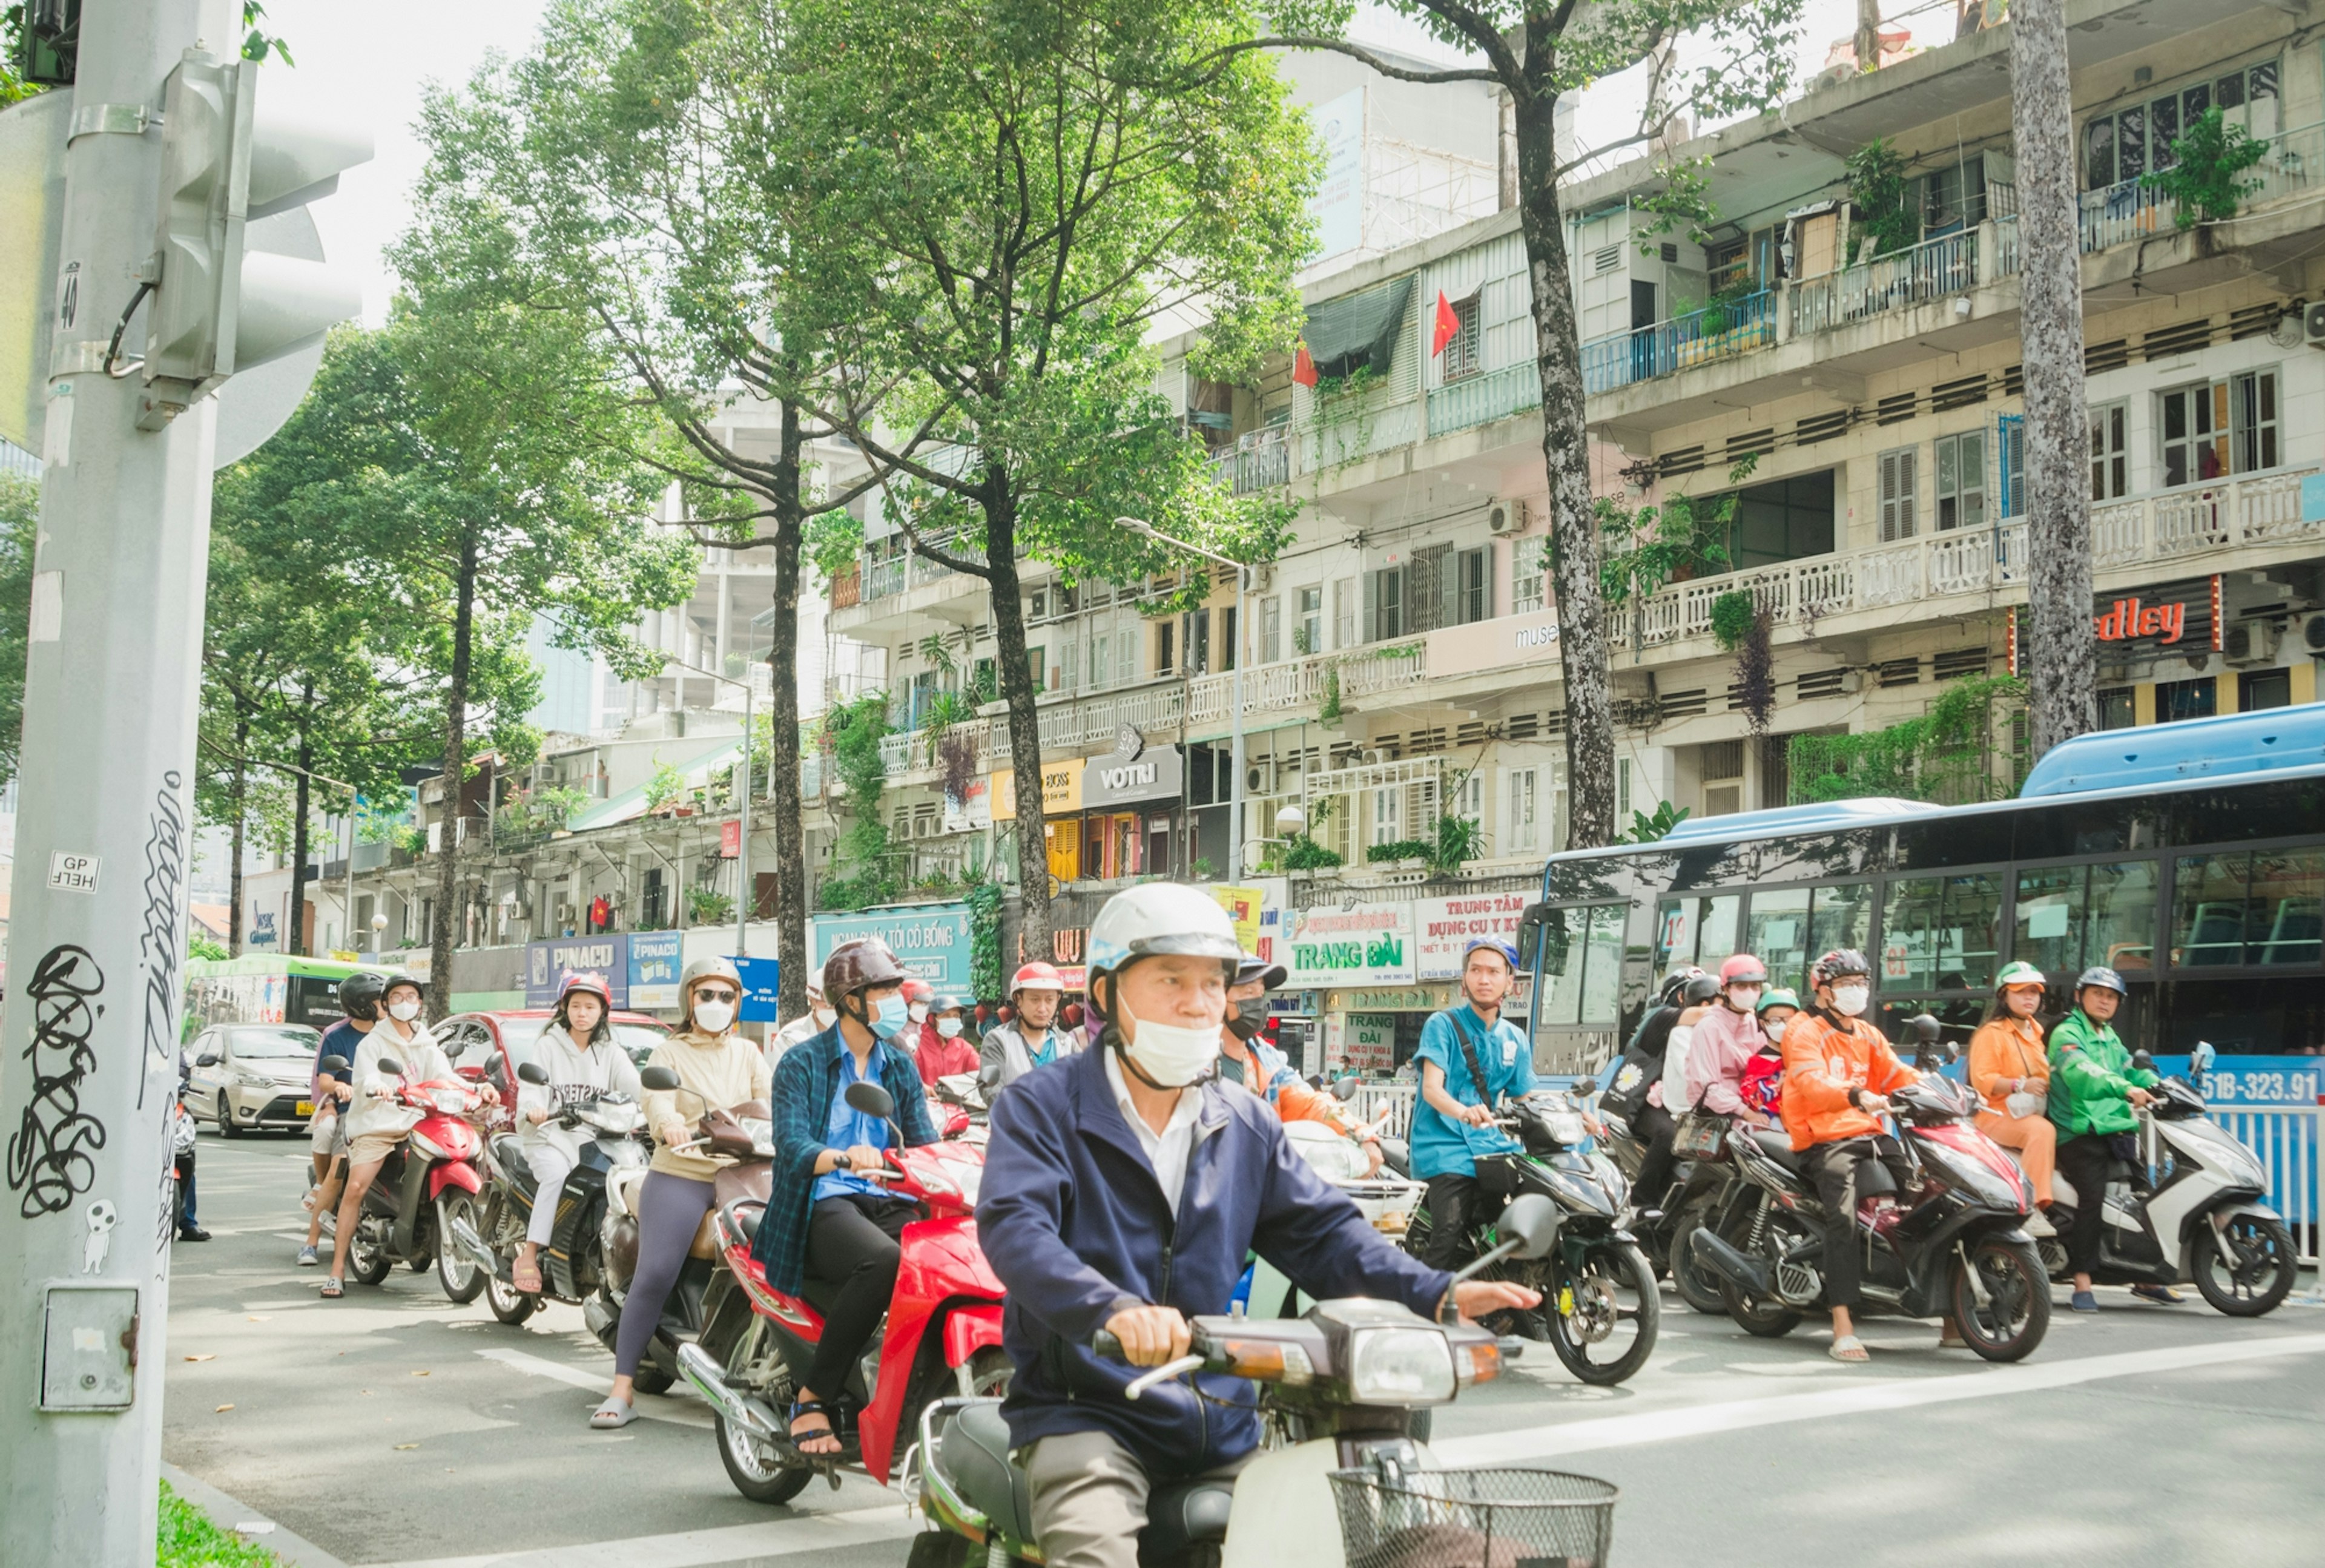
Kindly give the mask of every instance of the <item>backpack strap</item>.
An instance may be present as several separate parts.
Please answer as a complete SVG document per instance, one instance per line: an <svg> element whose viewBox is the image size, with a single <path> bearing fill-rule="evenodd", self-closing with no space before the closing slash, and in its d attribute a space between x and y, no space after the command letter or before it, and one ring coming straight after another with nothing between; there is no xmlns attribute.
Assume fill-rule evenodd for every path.
<svg viewBox="0 0 2325 1568"><path fill-rule="evenodd" d="M1451 1024L1477 1090L1481 1097L1481 1103L1490 1108L1490 1083L1481 1065L1479 1054L1468 1032L1462 1025L1458 1009L1448 1009L1447 1016Z"/></svg>

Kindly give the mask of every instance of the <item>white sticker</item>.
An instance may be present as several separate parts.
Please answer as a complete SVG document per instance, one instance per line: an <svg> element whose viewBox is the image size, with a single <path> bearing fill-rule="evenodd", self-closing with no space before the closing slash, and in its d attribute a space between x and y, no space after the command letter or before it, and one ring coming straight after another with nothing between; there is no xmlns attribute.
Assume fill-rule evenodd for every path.
<svg viewBox="0 0 2325 1568"><path fill-rule="evenodd" d="M62 573L59 569L34 572L32 581L27 639L32 643L60 641L62 584Z"/></svg>
<svg viewBox="0 0 2325 1568"><path fill-rule="evenodd" d="M49 889L94 895L97 891L100 867L99 857L58 851L53 853L48 884Z"/></svg>
<svg viewBox="0 0 2325 1568"><path fill-rule="evenodd" d="M43 438L43 459L47 466L60 468L69 466L70 459L70 441L76 400L70 396L60 394L51 398L44 413Z"/></svg>
<svg viewBox="0 0 2325 1568"><path fill-rule="evenodd" d="M1514 1065L1516 1059L1517 1044L1505 1039L1502 1048L1503 1061L1505 1068Z"/></svg>

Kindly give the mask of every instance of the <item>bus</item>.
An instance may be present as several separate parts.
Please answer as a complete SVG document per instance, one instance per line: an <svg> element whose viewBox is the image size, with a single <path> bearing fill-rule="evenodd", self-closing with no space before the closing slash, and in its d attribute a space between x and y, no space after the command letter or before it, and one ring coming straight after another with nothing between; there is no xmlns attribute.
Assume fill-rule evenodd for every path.
<svg viewBox="0 0 2325 1568"><path fill-rule="evenodd" d="M191 960L187 967L182 1039L190 1039L198 1031L219 1024L303 1024L323 1030L344 1016L337 998L337 987L345 977L369 970L384 973L378 966L292 955L252 954L229 960Z"/></svg>
<svg viewBox="0 0 2325 1568"><path fill-rule="evenodd" d="M2090 965L2117 970L2130 994L2116 1025L2128 1044L2166 1056L2209 1040L2221 1054L2316 1059L2325 1052L2325 704L2079 736L2036 762L2016 798L1951 808L1895 799L1856 799L1689 821L1652 844L1562 852L1549 858L1541 902L1526 910L1520 941L1537 973L1533 1025L1537 1069L1551 1073L1594 1073L1612 1059L1643 1016L1657 981L1675 968L1750 951L1768 966L1772 984L1805 991L1806 967L1825 951L1857 947L1871 959L1878 1024L1894 1040L1904 1019L1926 1010L1950 1025L1975 1025L2004 963L2024 960L2048 977L2047 1013L2064 1011L2074 979Z"/></svg>

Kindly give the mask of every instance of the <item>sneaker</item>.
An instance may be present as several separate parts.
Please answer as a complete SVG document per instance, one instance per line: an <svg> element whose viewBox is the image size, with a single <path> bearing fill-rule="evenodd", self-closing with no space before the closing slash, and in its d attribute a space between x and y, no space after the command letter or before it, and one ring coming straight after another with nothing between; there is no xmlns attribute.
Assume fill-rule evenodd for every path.
<svg viewBox="0 0 2325 1568"><path fill-rule="evenodd" d="M301 1248L297 1259L297 1266L301 1267L317 1266L320 1261L318 1248L312 1245Z"/></svg>
<svg viewBox="0 0 2325 1568"><path fill-rule="evenodd" d="M2096 1313L2098 1310L2095 1295L2091 1291L2076 1291L2071 1294L2070 1306L2071 1311L2083 1313Z"/></svg>
<svg viewBox="0 0 2325 1568"><path fill-rule="evenodd" d="M2176 1305L2184 1304L2185 1297L2176 1291L2163 1285L2144 1285L2133 1286L2130 1294L2135 1298L2160 1304Z"/></svg>

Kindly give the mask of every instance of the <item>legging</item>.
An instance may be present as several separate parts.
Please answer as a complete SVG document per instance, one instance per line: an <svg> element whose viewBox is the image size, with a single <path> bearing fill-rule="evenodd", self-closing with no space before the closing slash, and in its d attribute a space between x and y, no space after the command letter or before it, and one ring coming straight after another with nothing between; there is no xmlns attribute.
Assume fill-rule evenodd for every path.
<svg viewBox="0 0 2325 1568"><path fill-rule="evenodd" d="M658 1326L670 1293L685 1266L694 1236L714 1202L714 1184L656 1171L649 1173L640 1189L638 1259L622 1308L616 1340L616 1376L633 1377Z"/></svg>

